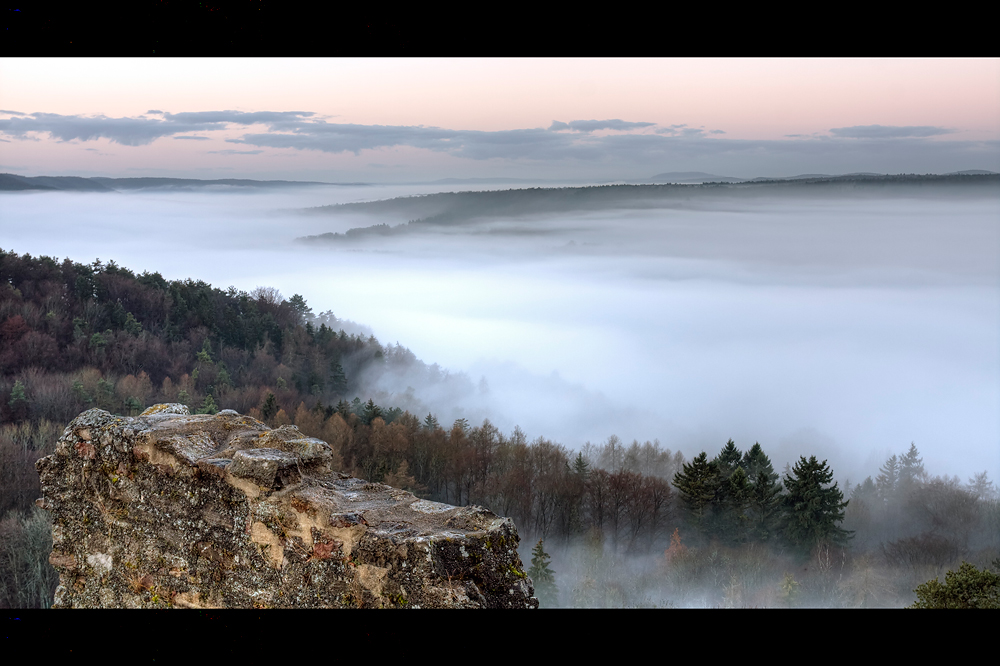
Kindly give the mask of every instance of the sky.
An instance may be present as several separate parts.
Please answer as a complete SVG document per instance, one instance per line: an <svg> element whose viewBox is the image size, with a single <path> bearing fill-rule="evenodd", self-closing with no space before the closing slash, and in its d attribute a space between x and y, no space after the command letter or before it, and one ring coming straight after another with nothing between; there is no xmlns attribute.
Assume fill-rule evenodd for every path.
<svg viewBox="0 0 1000 666"><path fill-rule="evenodd" d="M943 173L972 169L1000 170L1000 59L56 59L0 59L0 170L23 175L154 176L400 183L450 178L503 178L601 182L648 178L660 173L696 171L739 178L792 176L807 173Z"/></svg>

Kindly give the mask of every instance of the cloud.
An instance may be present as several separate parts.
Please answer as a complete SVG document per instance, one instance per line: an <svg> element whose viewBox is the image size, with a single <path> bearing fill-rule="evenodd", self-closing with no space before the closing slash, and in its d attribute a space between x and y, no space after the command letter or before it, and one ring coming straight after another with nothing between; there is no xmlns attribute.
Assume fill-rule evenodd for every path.
<svg viewBox="0 0 1000 666"><path fill-rule="evenodd" d="M48 113L33 113L23 118L0 119L0 132L19 138L26 138L27 133L49 133L52 137L61 141L86 141L105 138L115 143L131 146L147 145L159 138L182 132L201 131L214 128L206 122L198 125L166 122L162 120L141 118L111 118L104 116L89 117L81 116L66 116Z"/></svg>
<svg viewBox="0 0 1000 666"><path fill-rule="evenodd" d="M618 119L609 119L607 120L577 120L567 123L559 121L553 121L552 125L549 127L549 131L556 131L567 130L588 133L607 129L621 131L625 131L653 126L656 123L648 122L631 122Z"/></svg>
<svg viewBox="0 0 1000 666"><path fill-rule="evenodd" d="M309 118L317 114L310 112L299 111L281 112L243 112L230 110L228 111L191 112L184 112L175 114L167 113L161 114L169 122L182 123L239 124L243 125L260 124L267 124L272 126L279 126L286 123L294 123L304 118Z"/></svg>
<svg viewBox="0 0 1000 666"><path fill-rule="evenodd" d="M688 138L703 137L706 133L703 127L696 128L690 127L686 124L675 124L667 127L658 128L654 131L656 134L674 137L684 137ZM711 130L707 134L726 134L721 130Z"/></svg>
<svg viewBox="0 0 1000 666"><path fill-rule="evenodd" d="M956 130L941 127L927 126L894 126L868 125L866 126L856 126L830 129L829 131L837 137L857 139L907 138L920 138L952 133Z"/></svg>
<svg viewBox="0 0 1000 666"><path fill-rule="evenodd" d="M263 150L248 150L244 151L234 150L216 150L214 151L206 151L210 154L231 155L253 155L260 154L264 152Z"/></svg>
<svg viewBox="0 0 1000 666"><path fill-rule="evenodd" d="M322 122L292 123L286 122L281 129L288 133L277 133L273 132L244 135L241 139L229 139L228 141L260 146L319 150L325 152L352 152L357 154L364 150L404 145L433 150L448 150L462 144L461 138L471 133L467 131L449 130L431 127L337 124Z"/></svg>
<svg viewBox="0 0 1000 666"><path fill-rule="evenodd" d="M256 149L279 148L360 155L361 151L400 148L427 150L469 160L500 160L532 162L544 168L582 169L591 172L610 169L696 170L752 176L790 174L815 171L944 172L972 168L999 169L997 142L971 141L929 142L926 138L956 131L940 127L918 126L895 127L874 125L834 128L823 134L791 136L776 140L745 140L719 137L726 132L681 124L665 126L617 119L553 121L549 127L494 131L460 130L423 126L368 125L330 122L329 117L306 111L250 111L223 110L173 113L161 112L155 117L68 116L37 112L20 117L0 118L2 139L37 140L47 134L56 141L92 141L100 138L127 146L145 146L162 137L203 142L212 138L205 133L245 128L243 133L226 135L225 141L236 145L232 151L213 151L223 155L257 154ZM635 133L631 130L653 127L653 132ZM609 134L596 133L600 130L616 130Z"/></svg>
<svg viewBox="0 0 1000 666"><path fill-rule="evenodd" d="M891 152L886 150L885 139L831 137L770 140L746 140L715 137L702 128L677 125L656 133L596 135L582 132L560 132L542 128L495 131L452 130L432 127L338 124L316 121L299 123L288 131L246 134L226 141L251 146L343 153L403 146L434 151L477 161L494 160L527 161L569 168L649 168L661 171L691 169L749 175L787 175L824 169L829 172L877 171L882 172L942 172L967 168L967 164L997 170L997 142L928 142L919 137L893 139Z"/></svg>
<svg viewBox="0 0 1000 666"><path fill-rule="evenodd" d="M111 118L103 115L95 116L64 115L48 113L33 113L21 118L0 119L0 132L22 139L29 133L47 133L61 141L88 141L104 138L114 143L130 146L140 146L147 145L160 138L188 132L220 130L231 124L247 125L267 123L272 131L295 129L303 119L316 115L311 112L257 112L217 111L213 112L188 112L176 114L157 112L163 118Z"/></svg>

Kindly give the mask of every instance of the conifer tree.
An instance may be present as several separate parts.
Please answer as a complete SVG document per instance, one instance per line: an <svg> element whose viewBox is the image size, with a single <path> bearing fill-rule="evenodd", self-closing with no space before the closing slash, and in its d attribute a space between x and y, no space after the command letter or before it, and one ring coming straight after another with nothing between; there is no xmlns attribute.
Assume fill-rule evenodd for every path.
<svg viewBox="0 0 1000 666"><path fill-rule="evenodd" d="M336 413L340 415L346 423L352 411L350 403L343 399L337 402Z"/></svg>
<svg viewBox="0 0 1000 666"><path fill-rule="evenodd" d="M945 584L940 583L938 579L933 579L918 586L914 591L919 599L908 608L981 608L1000 609L1000 576L986 568L981 571L971 564L963 561L958 571L948 571L945 575Z"/></svg>
<svg viewBox="0 0 1000 666"><path fill-rule="evenodd" d="M203 344L202 350L196 354L196 361L210 366L213 362L211 356L211 350L210 341L206 338Z"/></svg>
<svg viewBox="0 0 1000 666"><path fill-rule="evenodd" d="M197 413L202 414L216 414L219 410L211 394L207 394L203 402L201 409L199 409Z"/></svg>
<svg viewBox="0 0 1000 666"><path fill-rule="evenodd" d="M759 443L755 444L744 456L743 464L747 471L750 486L748 512L750 537L756 540L765 541L772 537L778 526L782 501L781 497L782 487L778 480L779 476L774 470L771 462Z"/></svg>
<svg viewBox="0 0 1000 666"><path fill-rule="evenodd" d="M539 540L532 552L532 560L528 574L534 584L535 595L539 600L539 607L554 607L558 602L558 589L555 582L554 571L549 568L550 556L544 551L543 540Z"/></svg>
<svg viewBox="0 0 1000 666"><path fill-rule="evenodd" d="M784 499L785 512L784 535L792 545L807 553L820 543L826 541L843 544L854 534L837 526L845 517L844 509L848 504L835 482L831 485L833 474L825 460L821 463L812 455L808 460L804 456L792 469L792 473L783 480L788 493Z"/></svg>
<svg viewBox="0 0 1000 666"><path fill-rule="evenodd" d="M726 522L723 526L726 537L738 544L747 541L751 535L751 519L749 513L752 488L745 472L742 467L737 467L726 483L727 489L726 495L727 501L724 508Z"/></svg>
<svg viewBox="0 0 1000 666"><path fill-rule="evenodd" d="M744 457L736 446L731 438L712 462L716 463L722 476L723 480L728 480L738 467L742 466L742 461Z"/></svg>
<svg viewBox="0 0 1000 666"><path fill-rule="evenodd" d="M896 455L892 455L879 470L880 472L876 479L876 485L880 497L884 503L894 499L899 479L899 463Z"/></svg>
<svg viewBox="0 0 1000 666"><path fill-rule="evenodd" d="M745 473L737 482L737 487L731 486L730 481L736 472L742 469L741 465L743 456L731 438L712 462L716 465L718 472L718 482L716 488L716 496L713 502L713 510L714 516L712 530L716 535L728 540L739 540L736 533L747 495ZM739 500L732 495L734 491L741 494Z"/></svg>
<svg viewBox="0 0 1000 666"><path fill-rule="evenodd" d="M263 421L268 422L277 414L278 406L274 394L269 392L261 409L261 414Z"/></svg>
<svg viewBox="0 0 1000 666"><path fill-rule="evenodd" d="M312 316L312 309L307 304L303 296L295 294L286 302L296 314L299 323L306 323Z"/></svg>
<svg viewBox="0 0 1000 666"><path fill-rule="evenodd" d="M347 377L339 360L334 360L331 368L333 376L331 384L331 389L335 395L342 396L347 390Z"/></svg>
<svg viewBox="0 0 1000 666"><path fill-rule="evenodd" d="M702 452L689 463L682 466L682 471L675 474L673 484L681 494L681 499L690 522L694 528L704 535L708 535L710 531L710 522L712 515L712 506L716 499L719 485L719 471L716 462L707 460L707 452Z"/></svg>
<svg viewBox="0 0 1000 666"><path fill-rule="evenodd" d="M922 481L926 475L921 458L917 449L915 443L911 442L911 446L906 453L899 457L898 486L900 492L905 493L909 491L914 485Z"/></svg>
<svg viewBox="0 0 1000 666"><path fill-rule="evenodd" d="M383 409L379 406L370 398L364 407L362 416L363 420L366 424L370 424L376 418L383 417Z"/></svg>
<svg viewBox="0 0 1000 666"><path fill-rule="evenodd" d="M577 456L574 460L572 470L574 474L585 482L590 475L590 465L583 456L582 452L578 452Z"/></svg>
<svg viewBox="0 0 1000 666"><path fill-rule="evenodd" d="M25 388L21 380L18 379L13 386L8 403L11 415L11 420L18 421L26 419L29 412L29 403L26 394Z"/></svg>
<svg viewBox="0 0 1000 666"><path fill-rule="evenodd" d="M773 475L775 481L779 476L774 472L772 464L769 458L764 452L759 442L756 442L744 455L741 465L746 471L748 476L752 479L757 475L759 471L764 471L769 475Z"/></svg>
<svg viewBox="0 0 1000 666"><path fill-rule="evenodd" d="M123 327L130 334L137 337L142 333L142 326L135 318L133 314L128 312Z"/></svg>

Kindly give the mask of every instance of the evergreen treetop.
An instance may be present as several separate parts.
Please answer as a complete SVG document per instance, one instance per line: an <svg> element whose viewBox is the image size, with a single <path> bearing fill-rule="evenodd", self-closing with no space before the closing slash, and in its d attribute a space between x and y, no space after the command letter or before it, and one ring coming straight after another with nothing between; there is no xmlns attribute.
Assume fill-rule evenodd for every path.
<svg viewBox="0 0 1000 666"><path fill-rule="evenodd" d="M819 462L814 455L808 459L801 457L783 481L788 493L784 497L785 515L784 534L791 544L807 552L825 540L839 544L846 543L853 533L838 527L843 520L848 502L843 500L843 494L833 480L833 474L826 461Z"/></svg>
<svg viewBox="0 0 1000 666"><path fill-rule="evenodd" d="M707 452L702 452L689 463L683 464L681 472L675 473L673 484L681 493L681 500L691 519L693 526L704 534L707 532L712 505L716 498L720 481L719 469L716 462L707 460Z"/></svg>
<svg viewBox="0 0 1000 666"><path fill-rule="evenodd" d="M986 568L981 571L971 564L963 562L957 571L947 571L944 585L936 578L920 585L914 591L919 599L908 608L983 608L1000 609L1000 576Z"/></svg>
<svg viewBox="0 0 1000 666"><path fill-rule="evenodd" d="M550 557L543 549L543 540L540 540L532 550L532 556L531 565L528 574L534 584L535 595L539 600L540 607L553 606L558 602L558 589L555 582L554 571L549 567Z"/></svg>
<svg viewBox="0 0 1000 666"><path fill-rule="evenodd" d="M732 439L729 439L723 448L713 461L718 467L723 479L727 480L741 464L743 456Z"/></svg>
<svg viewBox="0 0 1000 666"><path fill-rule="evenodd" d="M927 476L922 463L922 459L914 443L912 441L910 447L899 459L898 485L901 490L909 490L916 483L920 482Z"/></svg>
<svg viewBox="0 0 1000 666"><path fill-rule="evenodd" d="M896 455L892 455L879 470L880 472L876 479L876 484L881 500L886 501L894 497L899 479L899 463Z"/></svg>

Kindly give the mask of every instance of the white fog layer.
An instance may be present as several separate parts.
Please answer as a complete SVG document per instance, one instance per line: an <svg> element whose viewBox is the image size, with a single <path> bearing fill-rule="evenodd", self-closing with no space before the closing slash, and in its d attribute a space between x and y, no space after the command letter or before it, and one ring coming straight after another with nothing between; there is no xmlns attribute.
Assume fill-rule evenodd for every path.
<svg viewBox="0 0 1000 666"><path fill-rule="evenodd" d="M705 448L713 456L730 437L743 450L760 441L778 468L800 455L826 457L838 478L856 482L875 472L888 455L916 443L928 470L966 478L983 470L1000 479L1000 198L993 189L989 196L885 199L844 197L721 199L705 197L669 208L500 217L450 226L414 225L404 233L337 242L295 242L296 238L380 224L399 225L408 220L351 214L304 215L296 209L420 193L417 186L368 186L255 192L5 193L0 197L0 249L82 262L112 260L134 271L158 271L167 279L199 279L220 288L274 286L286 297L301 293L315 313L326 311L369 327L383 344L403 344L425 363L470 376L470 395L435 395L433 387L412 386L417 397L445 423L462 415L474 424L486 417L508 433L517 424L531 438L542 436L574 448L615 434L627 441L655 439L690 458ZM402 395L405 385L381 388Z"/></svg>

